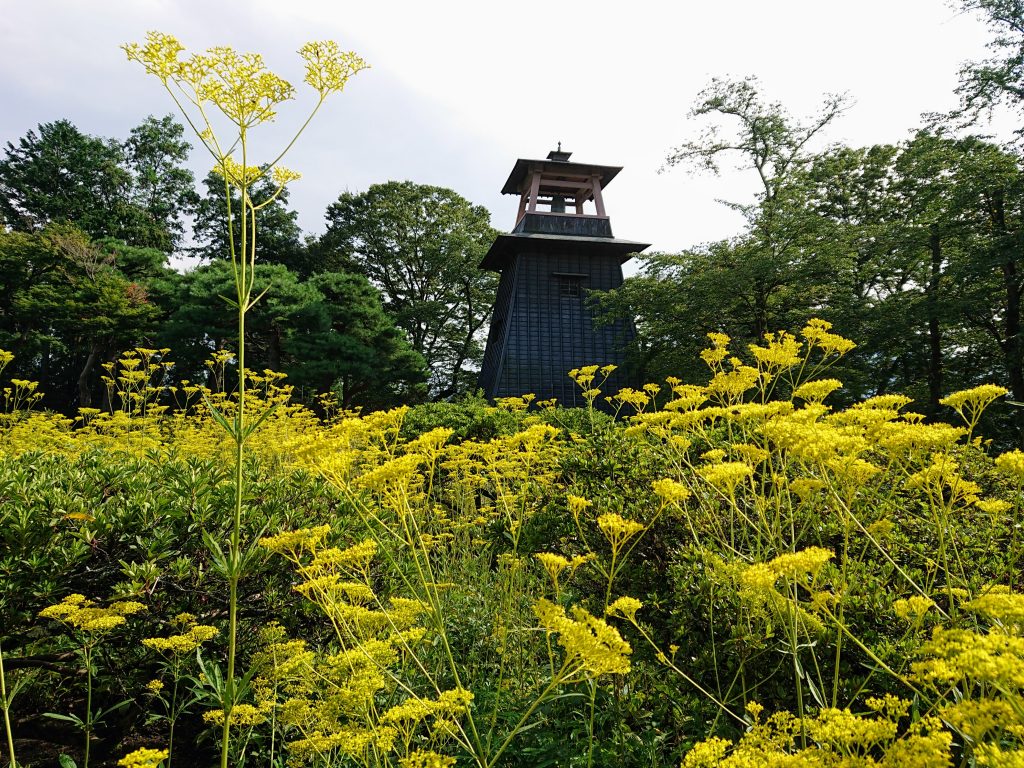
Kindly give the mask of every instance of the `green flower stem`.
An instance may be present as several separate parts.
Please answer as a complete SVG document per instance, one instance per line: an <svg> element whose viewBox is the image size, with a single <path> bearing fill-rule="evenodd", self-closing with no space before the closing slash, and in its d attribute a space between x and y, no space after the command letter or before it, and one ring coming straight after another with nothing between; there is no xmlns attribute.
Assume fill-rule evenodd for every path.
<svg viewBox="0 0 1024 768"><path fill-rule="evenodd" d="M3 655L2 646L0 646L0 706L2 704L6 739L9 755L10 768L17 768L17 764L9 713L10 704L8 699L3 661Z"/></svg>
<svg viewBox="0 0 1024 768"><path fill-rule="evenodd" d="M86 643L83 648L87 677L87 688L85 730L84 768L88 768L90 753L90 745L92 733L92 662L91 653L92 649L90 644Z"/></svg>

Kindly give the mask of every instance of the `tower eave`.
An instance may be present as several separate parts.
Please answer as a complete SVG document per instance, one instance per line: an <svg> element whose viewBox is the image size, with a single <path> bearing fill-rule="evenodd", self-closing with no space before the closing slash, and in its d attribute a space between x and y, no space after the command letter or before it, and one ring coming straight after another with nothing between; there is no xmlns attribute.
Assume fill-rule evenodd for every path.
<svg viewBox="0 0 1024 768"><path fill-rule="evenodd" d="M480 263L479 268L500 272L507 264L511 256L529 249L539 252L548 252L563 251L567 249L584 249L589 253L596 255L615 255L621 264L631 258L632 254L639 253L648 248L651 244L615 238L554 235L533 233L500 234L491 246L488 252Z"/></svg>
<svg viewBox="0 0 1024 768"><path fill-rule="evenodd" d="M502 189L502 194L519 194L523 191L522 186L531 166L543 168L552 175L562 174L588 176L595 175L599 176L602 187L607 186L623 167L559 161L519 158L516 162Z"/></svg>

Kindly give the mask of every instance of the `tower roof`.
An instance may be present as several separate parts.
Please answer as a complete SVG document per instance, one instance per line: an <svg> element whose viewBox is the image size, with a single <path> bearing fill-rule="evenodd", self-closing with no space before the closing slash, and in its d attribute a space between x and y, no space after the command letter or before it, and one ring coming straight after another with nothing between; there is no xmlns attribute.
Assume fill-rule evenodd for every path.
<svg viewBox="0 0 1024 768"><path fill-rule="evenodd" d="M645 250L650 244L623 239L536 233L512 233L498 235L480 264L481 269L500 271L506 267L513 256L524 252L547 253L560 253L571 252L594 256L601 255L611 255L617 258L620 263L627 261L633 254Z"/></svg>
<svg viewBox="0 0 1024 768"><path fill-rule="evenodd" d="M545 160L520 158L516 162L506 182L501 190L502 194L520 194L523 190L523 185L531 169L540 169L545 178L552 179L586 176L599 176L600 184L604 188L623 168L619 167L582 163L570 162L566 160L549 159ZM557 155L564 155L568 157L571 153L561 152ZM548 156L557 154L553 152Z"/></svg>

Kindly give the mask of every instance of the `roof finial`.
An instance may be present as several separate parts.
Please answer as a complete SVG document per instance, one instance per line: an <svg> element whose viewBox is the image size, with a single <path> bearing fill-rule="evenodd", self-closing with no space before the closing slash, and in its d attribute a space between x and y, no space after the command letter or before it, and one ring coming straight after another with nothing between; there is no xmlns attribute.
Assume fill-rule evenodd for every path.
<svg viewBox="0 0 1024 768"><path fill-rule="evenodd" d="M572 153L562 150L562 143L560 140L557 144L557 149L549 152L546 159L559 162L567 162L569 159Z"/></svg>

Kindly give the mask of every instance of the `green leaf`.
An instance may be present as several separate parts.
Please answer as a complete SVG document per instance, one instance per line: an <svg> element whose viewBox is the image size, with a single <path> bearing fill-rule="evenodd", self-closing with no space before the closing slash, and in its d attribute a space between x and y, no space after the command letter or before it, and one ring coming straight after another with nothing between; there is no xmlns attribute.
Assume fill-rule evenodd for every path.
<svg viewBox="0 0 1024 768"><path fill-rule="evenodd" d="M214 406L205 393L203 393L203 398L210 411L213 418L231 437L237 440L237 435L233 426L228 421L224 415Z"/></svg>
<svg viewBox="0 0 1024 768"><path fill-rule="evenodd" d="M65 754L61 754L58 759L60 768L77 768L76 762L69 756Z"/></svg>
<svg viewBox="0 0 1024 768"><path fill-rule="evenodd" d="M84 726L84 722L78 716L46 712L42 716L57 720L69 722L73 723L79 726Z"/></svg>

